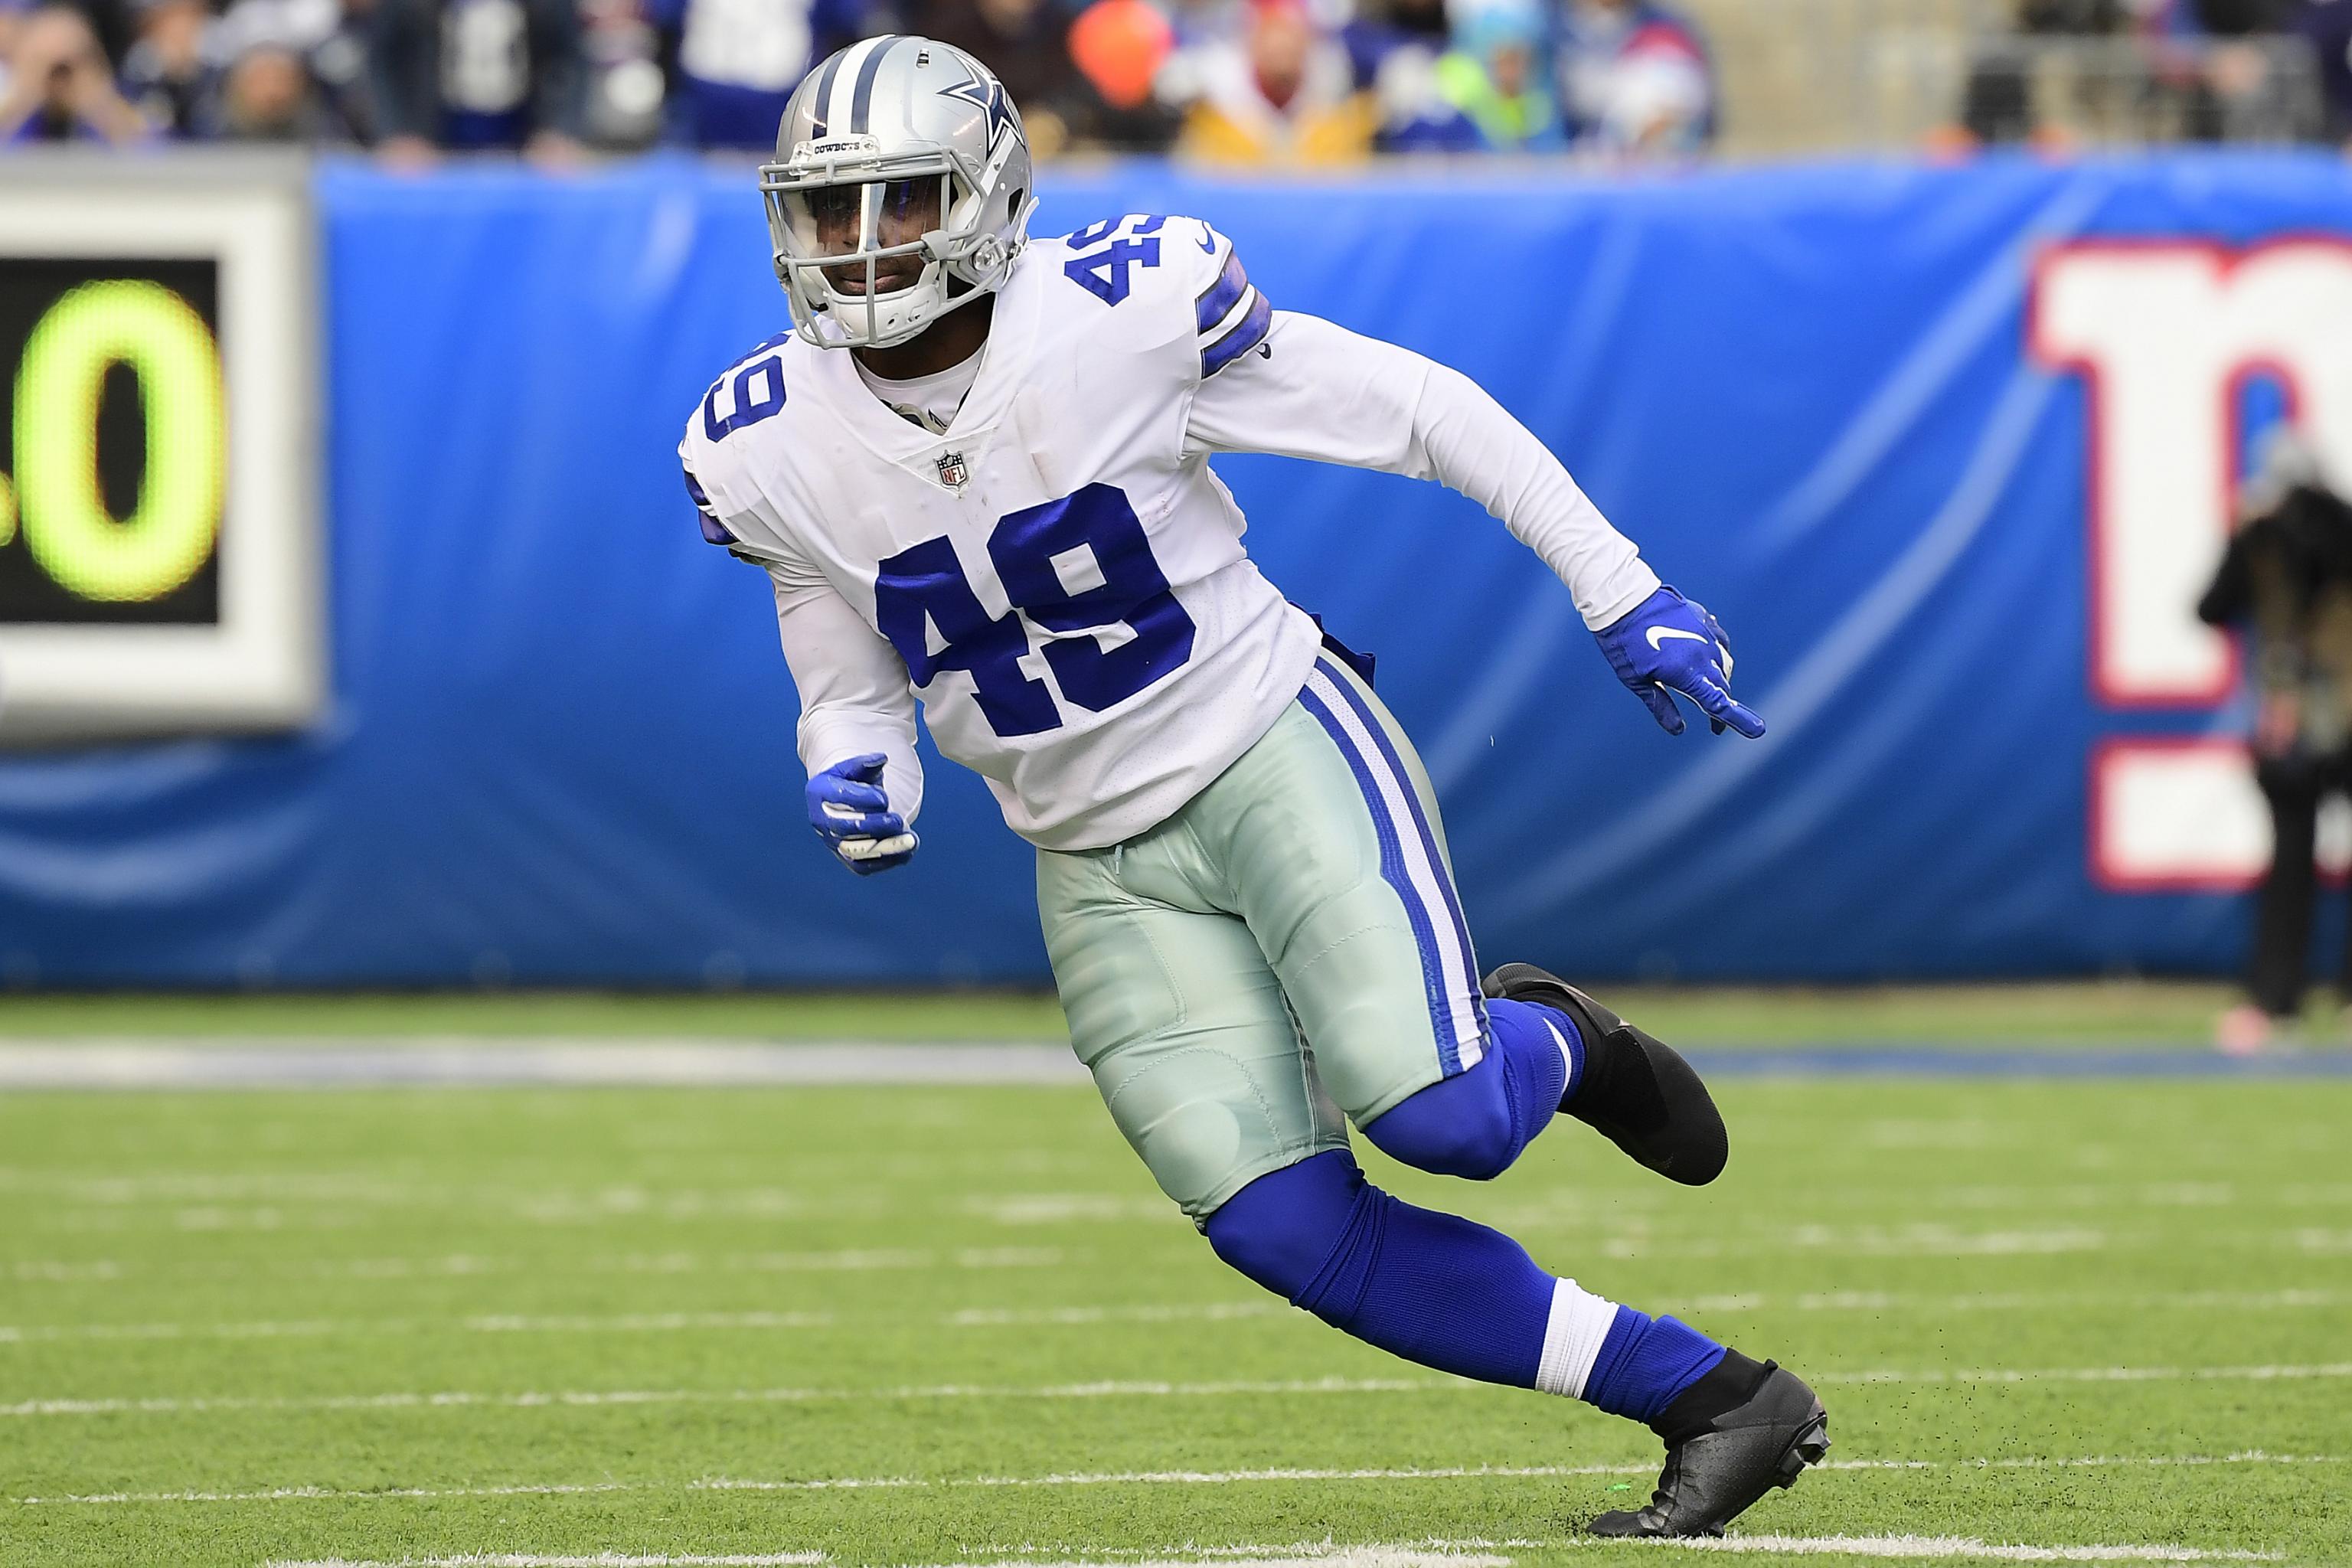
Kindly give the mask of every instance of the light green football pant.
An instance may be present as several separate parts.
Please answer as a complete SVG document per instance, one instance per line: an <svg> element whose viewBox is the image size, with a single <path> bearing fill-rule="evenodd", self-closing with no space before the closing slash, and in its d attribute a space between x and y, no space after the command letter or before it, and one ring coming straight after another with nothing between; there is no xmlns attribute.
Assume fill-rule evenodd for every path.
<svg viewBox="0 0 2352 1568"><path fill-rule="evenodd" d="M1038 897L1045 941L1076 1051L1091 1071L1113 1118L1166 1193L1199 1223L1255 1179L1348 1142L1347 1120L1363 1127L1417 1091L1475 1065L1485 1049L1486 1023L1475 956L1459 908L1433 790L1410 742L1365 682L1328 654L1271 730L1211 784L1160 826L1111 847L1076 852L1038 851Z"/></svg>

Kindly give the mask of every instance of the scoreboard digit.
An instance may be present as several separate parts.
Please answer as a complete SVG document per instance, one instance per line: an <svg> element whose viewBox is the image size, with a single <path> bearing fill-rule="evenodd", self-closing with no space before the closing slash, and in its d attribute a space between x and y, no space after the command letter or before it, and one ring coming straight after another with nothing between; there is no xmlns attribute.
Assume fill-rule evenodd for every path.
<svg viewBox="0 0 2352 1568"><path fill-rule="evenodd" d="M297 727L316 714L323 686L315 461L317 438L309 169L299 160L47 160L30 155L0 162L0 746Z"/></svg>
<svg viewBox="0 0 2352 1568"><path fill-rule="evenodd" d="M8 431L7 461L0 464L0 623L215 625L219 611L216 563L224 502L226 409L216 335L216 264L211 262L0 260L0 428Z"/></svg>

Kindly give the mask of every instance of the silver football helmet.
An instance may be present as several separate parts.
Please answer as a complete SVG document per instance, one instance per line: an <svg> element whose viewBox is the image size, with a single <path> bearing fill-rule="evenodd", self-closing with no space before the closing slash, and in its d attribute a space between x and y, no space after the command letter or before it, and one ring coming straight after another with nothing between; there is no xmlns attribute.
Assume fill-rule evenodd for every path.
<svg viewBox="0 0 2352 1568"><path fill-rule="evenodd" d="M887 35L851 45L817 66L791 96L780 123L775 160L760 168L776 267L798 334L822 347L886 346L908 341L951 310L1002 286L1024 243L1034 200L1031 154L1019 114L995 74L960 48L919 37Z"/></svg>

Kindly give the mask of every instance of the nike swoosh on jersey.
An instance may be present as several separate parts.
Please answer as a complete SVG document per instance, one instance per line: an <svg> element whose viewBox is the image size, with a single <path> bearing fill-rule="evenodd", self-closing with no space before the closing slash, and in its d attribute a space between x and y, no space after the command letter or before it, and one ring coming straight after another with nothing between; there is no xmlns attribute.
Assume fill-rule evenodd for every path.
<svg viewBox="0 0 2352 1568"><path fill-rule="evenodd" d="M1664 626L1652 626L1645 634L1647 641L1654 650L1661 650L1664 638L1682 638L1705 643L1710 641L1706 636L1683 629Z"/></svg>

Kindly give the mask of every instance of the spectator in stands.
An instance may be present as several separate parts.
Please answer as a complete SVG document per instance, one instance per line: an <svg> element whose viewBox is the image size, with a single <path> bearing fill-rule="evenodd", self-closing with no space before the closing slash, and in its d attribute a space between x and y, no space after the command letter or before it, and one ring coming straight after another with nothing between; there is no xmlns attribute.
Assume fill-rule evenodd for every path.
<svg viewBox="0 0 2352 1568"><path fill-rule="evenodd" d="M1383 110L1382 149L1390 151L1478 151L1536 152L1559 150L1567 144L1559 108L1546 84L1543 58L1544 24L1533 0L1470 0L1455 30L1454 47L1429 67L1417 104L1404 100L1403 51L1392 54L1385 64L1380 90Z"/></svg>
<svg viewBox="0 0 2352 1568"><path fill-rule="evenodd" d="M1185 112L1177 151L1206 161L1233 163L1354 162L1370 154L1379 113L1371 95L1356 89L1346 47L1319 29L1300 0L1251 0L1239 34L1185 47L1171 57L1162 74L1161 92Z"/></svg>
<svg viewBox="0 0 2352 1568"><path fill-rule="evenodd" d="M2021 142L2038 133L2032 88L2032 40L2042 38L2089 39L2124 35L2133 19L2125 0L2019 0L2012 37L1990 40L1979 46L1969 77L1961 109L1961 129L1979 143Z"/></svg>
<svg viewBox="0 0 2352 1568"><path fill-rule="evenodd" d="M375 122L370 90L367 49L363 26L369 0L235 0L215 30L219 56L229 62L249 52L275 47L291 53L303 67L303 115L315 126L318 138L340 143L373 141ZM221 95L215 94L210 129L213 134L226 134Z"/></svg>
<svg viewBox="0 0 2352 1568"><path fill-rule="evenodd" d="M305 34L289 26L281 8L265 0L246 0L225 22L228 60L207 126L212 134L224 140L319 145L349 140L352 132L312 72Z"/></svg>
<svg viewBox="0 0 2352 1568"><path fill-rule="evenodd" d="M121 89L149 124L169 138L185 139L200 133L199 121L217 89L218 71L212 51L213 17L205 0L151 0L140 9L137 37L122 64Z"/></svg>
<svg viewBox="0 0 2352 1568"><path fill-rule="evenodd" d="M2252 631L2257 716L2252 745L2256 778L2270 807L2274 831L2273 860L2258 896L2255 939L2246 971L2248 1002L2222 1016L2217 1036L2221 1049L2238 1054L2261 1049L2303 1007L2316 885L2314 854L2318 807L2328 795L2352 793L2352 508L2327 487L2309 445L2284 426L2270 441L2244 519L2197 612L2209 625L2245 626ZM2347 948L2343 987L2352 998L2352 948Z"/></svg>
<svg viewBox="0 0 2352 1568"><path fill-rule="evenodd" d="M702 148L772 153L784 104L811 65L866 32L866 8L859 0L652 0L648 17L675 42L675 67L669 96L670 134L677 140Z"/></svg>
<svg viewBox="0 0 2352 1568"><path fill-rule="evenodd" d="M1349 52L1358 88L1377 90L1383 75L1402 61L1415 79L1426 79L1438 59L1454 47L1453 29L1445 0L1391 0L1384 6L1359 14L1339 29L1339 38Z"/></svg>
<svg viewBox="0 0 2352 1568"><path fill-rule="evenodd" d="M1555 62L1569 133L1577 147L1628 156L1679 157L1696 153L1713 140L1717 117L1715 73L1704 37L1693 23L1654 0L1568 0L1560 19Z"/></svg>
<svg viewBox="0 0 2352 1568"><path fill-rule="evenodd" d="M1181 125L1178 117L1154 97L1154 84L1173 47L1173 28L1150 0L1093 0L1071 25L1067 37L1069 56L1093 95L1067 126L1074 146L1138 152L1164 152L1173 142Z"/></svg>
<svg viewBox="0 0 2352 1568"><path fill-rule="evenodd" d="M996 72L1019 109L1034 149L1039 156L1051 157L1069 142L1069 121L1082 114L1092 91L1074 62L1066 39L1071 18L1044 0L908 0L903 18L908 30L961 47Z"/></svg>
<svg viewBox="0 0 2352 1568"><path fill-rule="evenodd" d="M2293 28L2303 0L2155 0L2151 23L2172 37L2197 41L2202 46L2173 68L2185 91L2186 133L2194 140L2272 142L2309 137L2319 132L2318 123L2305 121L2319 106L2299 100L2291 89L2314 87L2307 75L2309 61L2284 57L2281 50Z"/></svg>
<svg viewBox="0 0 2352 1568"><path fill-rule="evenodd" d="M366 20L373 103L379 119L380 152L396 168L429 164L443 151L520 150L543 165L562 167L580 158L584 68L580 16L575 0L375 0Z"/></svg>
<svg viewBox="0 0 2352 1568"><path fill-rule="evenodd" d="M2063 144L2083 130L2120 140L2285 141L2321 133L2320 106L2311 101L2311 61L2292 37L2309 16L2341 8L2332 0L2019 0L2014 34L1979 46L1961 107L1961 129L1973 142L2037 141ZM2055 49L2064 68L2049 79L2064 97L2036 105L2036 63ZM2352 71L2342 64L2335 64L2352 114ZM2320 85L2325 85L2330 62L2322 46ZM2058 109L2056 121L2044 124L2042 110Z"/></svg>
<svg viewBox="0 0 2352 1568"><path fill-rule="evenodd" d="M145 140L152 132L147 123L118 89L112 69L89 21L79 10L63 4L45 4L25 15L14 29L9 51L6 88L0 90L0 143L100 142L121 145Z"/></svg>
<svg viewBox="0 0 2352 1568"><path fill-rule="evenodd" d="M2352 154L2352 0L2305 0L2295 19L2295 31L2314 52L2317 62L2323 98L2322 135Z"/></svg>

